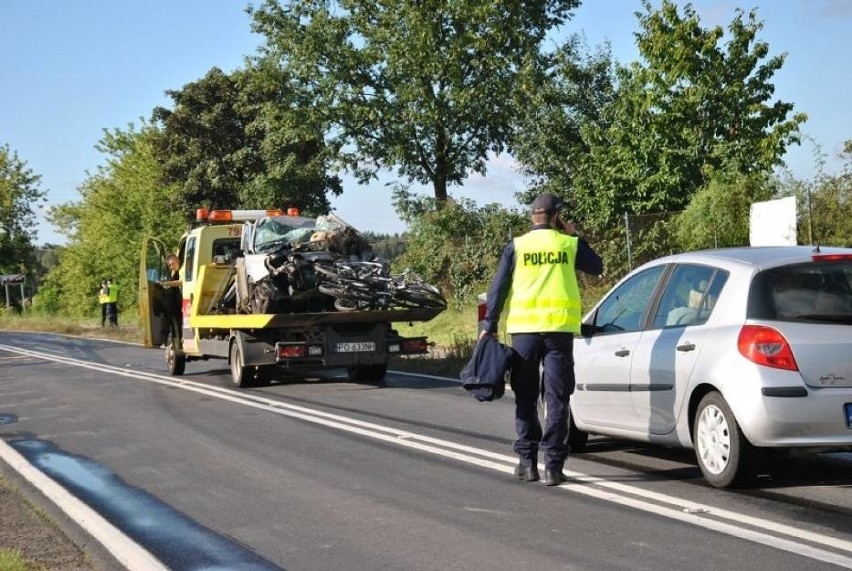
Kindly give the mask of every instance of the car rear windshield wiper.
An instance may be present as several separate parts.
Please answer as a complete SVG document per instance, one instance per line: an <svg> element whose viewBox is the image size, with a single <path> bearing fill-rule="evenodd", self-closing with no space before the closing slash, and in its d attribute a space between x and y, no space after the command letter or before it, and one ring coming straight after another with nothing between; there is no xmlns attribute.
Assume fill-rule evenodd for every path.
<svg viewBox="0 0 852 571"><path fill-rule="evenodd" d="M852 325L852 314L802 314L794 316L794 318L800 320L822 321L834 323L848 324Z"/></svg>

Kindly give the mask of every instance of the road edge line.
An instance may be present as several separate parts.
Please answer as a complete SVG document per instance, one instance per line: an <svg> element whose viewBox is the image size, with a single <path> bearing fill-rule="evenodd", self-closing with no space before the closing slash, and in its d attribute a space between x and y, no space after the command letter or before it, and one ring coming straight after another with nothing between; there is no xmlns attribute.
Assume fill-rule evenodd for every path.
<svg viewBox="0 0 852 571"><path fill-rule="evenodd" d="M49 500L100 544L121 564L130 571L169 571L166 567L147 550L110 523L103 517L56 482L31 464L16 450L0 437L0 458L23 478L37 489Z"/></svg>

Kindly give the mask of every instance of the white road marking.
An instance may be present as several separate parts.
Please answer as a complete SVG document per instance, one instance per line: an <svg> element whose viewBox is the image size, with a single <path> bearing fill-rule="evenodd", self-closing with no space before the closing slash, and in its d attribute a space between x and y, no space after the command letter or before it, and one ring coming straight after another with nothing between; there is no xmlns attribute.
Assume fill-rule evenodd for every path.
<svg viewBox="0 0 852 571"><path fill-rule="evenodd" d="M802 530L782 524L684 500L677 497L647 490L569 470L567 474L571 480L557 489L570 493L577 493L669 518L846 568L852 569L852 542L844 539ZM517 458L449 441L267 398L262 396L152 373L130 371L118 367L23 349L0 344L0 349L28 356L179 388L277 414L337 429L504 473L512 474Z"/></svg>
<svg viewBox="0 0 852 571"><path fill-rule="evenodd" d="M114 558L131 571L169 571L166 567L149 552L112 525L97 512L71 494L64 488L31 464L18 452L2 439L0 439L0 458L34 486L111 553Z"/></svg>

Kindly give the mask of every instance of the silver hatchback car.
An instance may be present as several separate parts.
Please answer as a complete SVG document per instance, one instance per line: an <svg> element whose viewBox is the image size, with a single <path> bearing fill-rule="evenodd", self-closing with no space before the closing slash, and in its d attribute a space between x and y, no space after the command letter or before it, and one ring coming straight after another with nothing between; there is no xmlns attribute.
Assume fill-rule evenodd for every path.
<svg viewBox="0 0 852 571"><path fill-rule="evenodd" d="M744 483L755 474L763 448L799 448L852 451L852 248L764 247L712 250L672 255L646 264L627 275L583 318L583 334L575 340L574 353L577 388L571 400L572 422L570 439L573 451L582 451L589 433L695 449L698 464L710 485L725 487Z"/></svg>

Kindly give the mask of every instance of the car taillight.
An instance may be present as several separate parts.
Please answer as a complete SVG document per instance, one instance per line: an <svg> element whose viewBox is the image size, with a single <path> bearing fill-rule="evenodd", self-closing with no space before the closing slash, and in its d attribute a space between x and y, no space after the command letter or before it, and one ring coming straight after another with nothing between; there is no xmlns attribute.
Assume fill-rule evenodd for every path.
<svg viewBox="0 0 852 571"><path fill-rule="evenodd" d="M797 371L798 367L789 344L784 336L774 328L758 325L744 325L740 332L738 340L738 348L741 354L751 361L758 364L786 370Z"/></svg>
<svg viewBox="0 0 852 571"><path fill-rule="evenodd" d="M816 254L812 255L812 261L852 261L852 254Z"/></svg>

